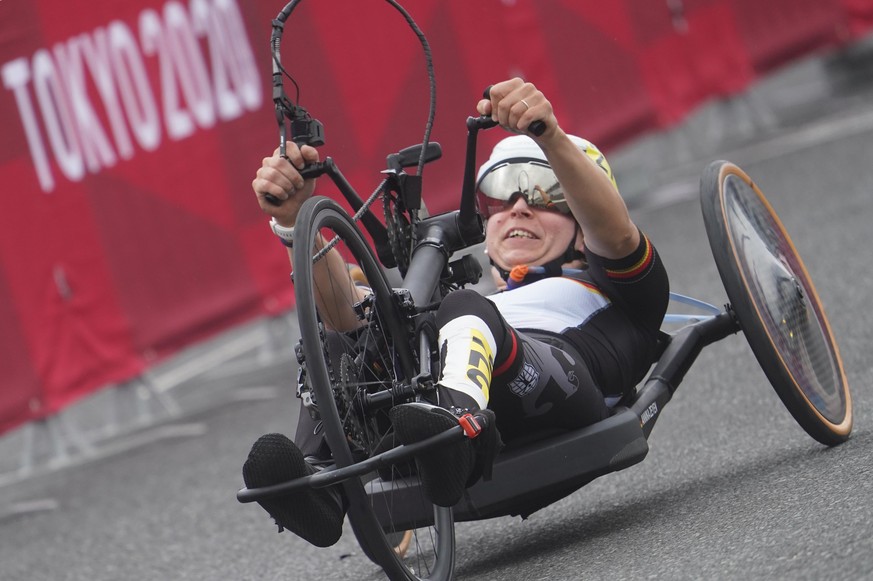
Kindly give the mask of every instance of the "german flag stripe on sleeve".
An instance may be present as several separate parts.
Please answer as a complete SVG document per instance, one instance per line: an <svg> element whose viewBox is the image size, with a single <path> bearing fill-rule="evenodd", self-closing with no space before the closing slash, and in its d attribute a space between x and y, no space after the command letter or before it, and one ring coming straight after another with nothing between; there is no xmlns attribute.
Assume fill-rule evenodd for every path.
<svg viewBox="0 0 873 581"><path fill-rule="evenodd" d="M642 250L640 259L630 267L623 269L606 269L607 274L611 279L626 280L633 279L642 276L650 267L654 258L654 252L648 238L642 234L641 247L635 254Z"/></svg>
<svg viewBox="0 0 873 581"><path fill-rule="evenodd" d="M594 284L586 281L574 279L569 279L576 283L581 285L591 292L595 294L600 296L604 296L603 291Z"/></svg>

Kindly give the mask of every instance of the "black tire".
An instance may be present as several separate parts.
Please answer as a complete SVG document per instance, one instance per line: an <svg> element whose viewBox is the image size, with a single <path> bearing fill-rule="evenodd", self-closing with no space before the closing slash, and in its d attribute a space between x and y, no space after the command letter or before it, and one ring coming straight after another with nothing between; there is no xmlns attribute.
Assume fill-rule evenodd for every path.
<svg viewBox="0 0 873 581"><path fill-rule="evenodd" d="M303 346L306 381L313 389L328 445L338 466L347 466L374 452L390 429L386 409L364 414L356 404L355 394L381 389L416 375L416 358L410 343L412 335L383 272L372 251L347 213L331 199L315 196L303 205L296 221L293 257L296 306ZM396 465L386 474L351 479L343 484L349 507L348 515L359 544L370 559L383 568L391 580L451 579L454 563L454 529L451 509L432 506L428 522L410 522L410 516L393 513L370 499L366 489L401 481L409 468ZM318 312L316 304L317 289L347 283L352 271L363 273L373 301L360 327L347 335L355 347L350 354L327 353L323 320L327 315ZM336 248L348 266L338 281L325 276L316 286L312 248L320 232L328 242L336 237ZM394 549L406 530L415 531L405 558ZM382 493L380 502L384 503L386 495ZM328 259L316 258L315 264ZM343 306L351 311L352 303Z"/></svg>
<svg viewBox="0 0 873 581"><path fill-rule="evenodd" d="M800 426L813 438L826 445L836 445L848 439L852 426L852 401L838 348L823 308L808 273L784 227L759 188L743 170L730 162L718 161L708 165L701 179L701 202L705 226L718 270L736 315L755 356L778 395Z"/></svg>

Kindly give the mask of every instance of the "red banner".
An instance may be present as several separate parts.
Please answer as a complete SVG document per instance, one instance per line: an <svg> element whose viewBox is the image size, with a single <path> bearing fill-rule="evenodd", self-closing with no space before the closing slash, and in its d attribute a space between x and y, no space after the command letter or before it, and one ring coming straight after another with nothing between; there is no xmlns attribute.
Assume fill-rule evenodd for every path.
<svg viewBox="0 0 873 581"><path fill-rule="evenodd" d="M271 102L269 27L283 5L263 0L143 0L123 3L95 0L86 5L56 0L0 1L0 105L4 128L0 142L0 308L0 433L21 422L44 417L102 386L130 379L161 358L237 322L289 308L292 298L287 259L253 200L250 184L257 167L279 142ZM532 80L549 94L565 128L607 148L642 132L674 123L707 98L739 92L758 75L797 56L856 37L870 28L873 0L749 0L597 1L591 0L418 0L407 7L430 40L437 77L437 114L432 139L442 143L445 157L426 169L426 200L432 212L453 208L459 192L466 118L486 85L516 75ZM327 141L321 155L331 155L351 182L366 196L378 182L385 155L422 140L428 105L428 85L420 43L396 9L378 0L308 0L293 12L284 32L282 61L300 86L299 102L325 124ZM500 136L495 131L484 138L483 150Z"/></svg>
<svg viewBox="0 0 873 581"><path fill-rule="evenodd" d="M0 102L5 130L0 138L0 169L4 191L0 213L0 296L2 388L0 392L0 429L20 421L52 414L74 399L99 387L136 376L149 364L190 343L244 319L290 305L286 257L263 232L265 220L247 194L253 172L275 141L269 119L271 105L263 63L270 63L266 43L252 42L269 31L269 16L251 9L245 14L235 0L140 3L92 2L87 11L71 2L0 2L0 19L8 25L0 42Z"/></svg>

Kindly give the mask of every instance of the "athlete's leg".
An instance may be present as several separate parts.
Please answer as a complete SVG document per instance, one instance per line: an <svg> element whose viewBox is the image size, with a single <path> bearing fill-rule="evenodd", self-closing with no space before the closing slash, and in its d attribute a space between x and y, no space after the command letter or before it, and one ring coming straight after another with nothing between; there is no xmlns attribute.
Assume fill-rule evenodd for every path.
<svg viewBox="0 0 873 581"><path fill-rule="evenodd" d="M497 415L499 428L507 439L539 430L554 428L563 429L577 429L594 423L607 417L609 413L602 394L592 379L588 369L576 354L562 344L559 338L544 340L536 339L523 333L516 333L515 360L510 363L513 371L495 375L491 384L489 405Z"/></svg>
<svg viewBox="0 0 873 581"><path fill-rule="evenodd" d="M493 303L473 291L456 291L445 298L436 315L441 356L441 374L438 391L440 408L428 409L421 406L397 406L391 413L400 441L406 444L416 442L452 427L457 422L452 416L468 411L483 410L488 407L496 413L496 426L504 435L513 437L542 428L572 429L593 423L607 416L608 410L587 369L578 358L557 346L518 333L507 324ZM474 473L474 453L468 442L464 441L452 447L427 453L417 458L425 491L435 504L450 505L457 501L463 492L463 483L472 484L478 477L478 472L488 470L493 457L482 460Z"/></svg>
<svg viewBox="0 0 873 581"><path fill-rule="evenodd" d="M483 474L490 475L490 465L502 445L492 411L487 409L489 388L496 355L502 346L511 345L508 329L492 303L474 291L460 290L446 295L436 314L436 324L439 331L441 374L437 390L437 406L422 404L409 404L397 406L391 410L391 417L399 440L404 444L416 443L458 425L458 417L468 412L477 412L488 417L489 428L472 442L464 439L456 444L429 451L417 457L419 472L426 496L436 505L452 506L460 499L465 488L477 480Z"/></svg>
<svg viewBox="0 0 873 581"><path fill-rule="evenodd" d="M512 348L517 342L513 331L506 323L494 304L473 290L461 290L449 294L442 302L436 314L436 324L439 331L441 362L440 393L443 399L440 403L443 407L450 407L445 403L463 402L464 406L482 410L488 406L492 377L495 373L504 373L512 368L515 355Z"/></svg>
<svg viewBox="0 0 873 581"><path fill-rule="evenodd" d="M572 429L593 423L607 416L608 412L601 392L594 383L586 366L558 336L536 337L517 331L508 325L492 302L473 291L458 291L447 296L436 315L442 357L441 394L444 400L439 403L446 408L445 399L455 406L459 400L479 408L488 407L498 412L498 423L513 432L551 426Z"/></svg>
<svg viewBox="0 0 873 581"><path fill-rule="evenodd" d="M321 419L311 417L309 410L301 404L294 441L309 462L316 465L332 462L331 452L326 443ZM354 354L354 341L345 334L328 330L325 334L325 342L331 365L333 369L340 369L340 358L343 353Z"/></svg>
<svg viewBox="0 0 873 581"><path fill-rule="evenodd" d="M243 475L247 488L257 488L285 482L315 473L318 466L331 462L330 451L325 441L320 420L313 418L305 407L301 405L295 438L293 442L284 435L275 433L262 436L255 442L243 467ZM346 503L337 486L321 489L303 489L285 496L258 502L280 526L279 530L287 529L315 545L323 547L335 544L341 535ZM326 336L327 349L334 364L338 364L340 355L352 348L351 341L346 335L330 332Z"/></svg>

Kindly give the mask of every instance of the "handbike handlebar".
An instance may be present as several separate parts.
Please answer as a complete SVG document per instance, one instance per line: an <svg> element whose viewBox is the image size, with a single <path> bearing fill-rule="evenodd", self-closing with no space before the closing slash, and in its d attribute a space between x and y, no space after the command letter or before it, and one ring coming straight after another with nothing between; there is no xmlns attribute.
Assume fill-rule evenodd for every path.
<svg viewBox="0 0 873 581"><path fill-rule="evenodd" d="M544 133L546 129L546 125L544 121L540 120L536 120L531 122L527 129L528 132L535 136L540 136ZM490 99L490 91L493 85L489 85L483 92L483 97L486 99ZM489 125L492 127L498 123L494 122L493 121L494 125Z"/></svg>
<svg viewBox="0 0 873 581"><path fill-rule="evenodd" d="M459 211L424 219L415 226L418 239L415 251L426 250L449 256L454 252L478 244L484 240L483 220L476 207L475 191L477 134L480 129L488 129L498 124L489 117L468 117L466 125L468 131L464 173ZM326 175L330 178L355 212L359 212L364 206L364 201L342 174L334 161L329 157L322 161L308 165L299 172L305 180ZM361 221L373 240L377 253L384 265L390 267L391 247L385 227L372 212L366 211L361 214ZM387 157L389 179L396 178L421 149L422 145L416 145ZM436 288L435 281L431 281L432 275L440 276L441 270L432 273L432 261L422 260L429 265L424 269L431 273L424 277L407 276L407 280L416 281L415 286L423 288ZM442 154L438 144L430 142L424 152L425 161L437 160ZM278 199L271 200L267 201L276 205L282 204Z"/></svg>

